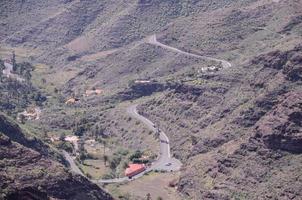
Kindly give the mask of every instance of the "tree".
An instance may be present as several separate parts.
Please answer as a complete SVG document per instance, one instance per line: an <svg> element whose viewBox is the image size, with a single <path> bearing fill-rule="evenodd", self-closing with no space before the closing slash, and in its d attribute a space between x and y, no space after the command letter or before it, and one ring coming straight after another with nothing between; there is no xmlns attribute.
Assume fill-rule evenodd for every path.
<svg viewBox="0 0 302 200"><path fill-rule="evenodd" d="M198 143L198 139L195 137L197 136L191 135L191 137L190 137L192 145L196 145Z"/></svg>
<svg viewBox="0 0 302 200"><path fill-rule="evenodd" d="M37 105L41 105L42 103L43 102L47 100L47 98L40 93L42 92L38 92L33 96L35 97L33 97L37 104Z"/></svg>
<svg viewBox="0 0 302 200"><path fill-rule="evenodd" d="M30 71L26 70L24 75L26 79L26 80L30 80L31 79L31 75Z"/></svg>
<svg viewBox="0 0 302 200"><path fill-rule="evenodd" d="M79 157L79 158L82 163L84 159L85 160L87 157L87 156L86 152L81 151Z"/></svg>
<svg viewBox="0 0 302 200"><path fill-rule="evenodd" d="M100 130L99 125L97 125L93 127L92 132L93 135L96 139L99 134Z"/></svg>
<svg viewBox="0 0 302 200"><path fill-rule="evenodd" d="M84 146L85 142L83 138L80 138L79 142L78 143L78 147L80 152L84 152L85 151L85 147Z"/></svg>
<svg viewBox="0 0 302 200"><path fill-rule="evenodd" d="M88 179L92 179L92 177L89 173L85 173L85 174Z"/></svg>
<svg viewBox="0 0 302 200"><path fill-rule="evenodd" d="M136 159L142 158L141 157L143 153L139 150L138 150L136 151L131 155L129 159L132 161Z"/></svg>
<svg viewBox="0 0 302 200"><path fill-rule="evenodd" d="M72 144L68 142L64 141L60 141L58 144L58 148L63 149L68 152L72 153L73 149Z"/></svg>
<svg viewBox="0 0 302 200"><path fill-rule="evenodd" d="M54 94L55 92L57 94L59 91L55 86L54 90Z"/></svg>
<svg viewBox="0 0 302 200"><path fill-rule="evenodd" d="M147 193L146 198L146 200L152 200L151 195L150 193Z"/></svg>
<svg viewBox="0 0 302 200"><path fill-rule="evenodd" d="M65 134L63 133L61 133L59 139L61 141L65 141Z"/></svg>
<svg viewBox="0 0 302 200"><path fill-rule="evenodd" d="M16 71L16 66L17 68L16 64L15 51L12 51L12 61L13 71Z"/></svg>
<svg viewBox="0 0 302 200"><path fill-rule="evenodd" d="M43 84L46 84L46 79L44 78L42 78L41 81Z"/></svg>
<svg viewBox="0 0 302 200"><path fill-rule="evenodd" d="M115 156L117 155L113 156L113 157L110 162L109 166L112 170L116 169L116 167L120 164L121 160L121 157L119 156Z"/></svg>
<svg viewBox="0 0 302 200"><path fill-rule="evenodd" d="M79 126L77 122L74 130L74 134L77 136L79 136L79 137L84 135L85 129L83 126Z"/></svg>
<svg viewBox="0 0 302 200"><path fill-rule="evenodd" d="M25 116L22 114L21 113L19 117L21 124L24 124L25 122Z"/></svg>
<svg viewBox="0 0 302 200"><path fill-rule="evenodd" d="M103 155L104 165L107 166L108 156L107 155Z"/></svg>
<svg viewBox="0 0 302 200"><path fill-rule="evenodd" d="M42 137L43 139L47 139L48 138L48 134L44 126L42 129Z"/></svg>
<svg viewBox="0 0 302 200"><path fill-rule="evenodd" d="M92 133L95 137L96 138L99 136L104 136L105 129L99 125L98 124L93 127L91 133L92 131Z"/></svg>

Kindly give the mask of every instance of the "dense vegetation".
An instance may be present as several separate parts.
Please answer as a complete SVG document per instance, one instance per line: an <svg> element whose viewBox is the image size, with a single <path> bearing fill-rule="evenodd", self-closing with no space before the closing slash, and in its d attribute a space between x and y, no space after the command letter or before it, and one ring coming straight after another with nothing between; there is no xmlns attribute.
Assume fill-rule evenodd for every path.
<svg viewBox="0 0 302 200"><path fill-rule="evenodd" d="M0 59L0 90L1 94L0 99L0 107L2 111L8 113L8 114L16 117L16 114L19 112L24 111L28 106L33 105L41 106L46 99L46 98L31 82L31 72L35 69L31 64L26 62L22 63L17 63L14 69L16 70L13 72L25 78L26 80L21 82L12 78L8 78L2 74L3 69L5 69L4 62Z"/></svg>

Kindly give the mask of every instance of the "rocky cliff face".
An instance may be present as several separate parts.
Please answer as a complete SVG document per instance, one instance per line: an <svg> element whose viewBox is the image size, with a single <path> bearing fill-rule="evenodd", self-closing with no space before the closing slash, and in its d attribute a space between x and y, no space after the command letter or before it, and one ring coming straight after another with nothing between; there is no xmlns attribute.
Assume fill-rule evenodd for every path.
<svg viewBox="0 0 302 200"><path fill-rule="evenodd" d="M8 137L13 141L18 143L26 147L31 148L37 151L46 156L50 156L51 154L55 154L55 152L52 152L50 148L40 140L35 137L27 135L27 138L25 134L25 133L22 132L22 130L17 123L13 122L13 121L3 114L0 113L0 131Z"/></svg>
<svg viewBox="0 0 302 200"><path fill-rule="evenodd" d="M85 178L71 173L61 164L51 159L51 152L45 144L37 139L28 139L19 127L8 119L3 115L1 115L0 128L0 186L1 190L0 195L0 199L7 199L9 200L20 199L93 199L108 200L112 199L110 195L105 192L96 185L92 183Z"/></svg>
<svg viewBox="0 0 302 200"><path fill-rule="evenodd" d="M276 150L280 149L294 153L302 153L302 95L301 91L287 93L279 97L277 105L270 111L260 120L258 122L256 126L256 136L261 138L267 147Z"/></svg>
<svg viewBox="0 0 302 200"><path fill-rule="evenodd" d="M182 172L182 177L179 183L179 191L194 199L300 199L302 186L301 173L302 148L302 126L301 122L302 118L301 61L301 45L286 51L274 51L256 57L246 64L233 69L231 73L218 74L204 78L202 87L194 85L177 87L168 93L160 96L150 101L141 107L140 111L158 124L169 135L174 155L180 157L185 163Z"/></svg>

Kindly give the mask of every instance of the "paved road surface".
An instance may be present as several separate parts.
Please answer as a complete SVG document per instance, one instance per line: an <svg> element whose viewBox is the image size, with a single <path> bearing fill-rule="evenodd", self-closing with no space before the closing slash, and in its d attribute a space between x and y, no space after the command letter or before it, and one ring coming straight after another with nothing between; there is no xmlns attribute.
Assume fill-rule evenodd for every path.
<svg viewBox="0 0 302 200"><path fill-rule="evenodd" d="M180 161L176 159L171 157L170 148L170 144L169 139L166 134L162 131L156 128L152 122L148 119L138 114L137 109L137 105L133 105L127 108L127 112L128 114L144 123L148 128L154 132L158 132L159 130L160 152L159 159L155 161L151 164L152 165L143 172L135 176L130 179L127 177L118 178L114 179L102 179L93 181L93 182L98 183L119 183L134 180L141 177L145 174L153 170L168 171L176 171L180 170L181 166L182 165ZM67 161L69 162L71 170L78 174L84 175L75 163L73 159L66 151L62 151Z"/></svg>
<svg viewBox="0 0 302 200"><path fill-rule="evenodd" d="M172 157L170 151L170 143L169 139L165 133L158 128L148 119L138 114L137 109L137 105L133 105L127 108L127 113L133 117L141 121L152 131L159 134L160 148L160 154L158 160L154 161L149 168L143 172L135 176L130 179L127 177L112 179L105 179L95 180L92 182L99 183L119 183L133 180L139 178L145 174L153 170L168 171L179 171L182 165L180 161ZM189 56L204 59L220 62L224 68L228 68L232 66L232 64L225 60L204 56L199 55L183 51L178 49L161 43L157 41L156 35L152 35L152 36L148 38L147 42L154 45L179 53ZM71 156L67 152L63 152L67 160L70 164L72 170L79 174L83 174L75 164Z"/></svg>
<svg viewBox="0 0 302 200"><path fill-rule="evenodd" d="M232 64L229 62L225 60L221 59L219 59L207 56L203 56L187 52L181 50L164 44L157 41L156 35L154 34L148 38L147 42L154 45L159 46L166 49L179 53L189 56L203 59L210 60L218 62L222 64L223 68L227 68L232 67Z"/></svg>
<svg viewBox="0 0 302 200"><path fill-rule="evenodd" d="M170 143L169 139L165 133L163 131L159 130L160 151L159 159L157 161L152 164L151 169L154 170L158 170L175 171L179 170L181 166L181 162L178 160L174 158L172 158L170 151ZM148 119L141 115L137 113L137 105L133 105L129 107L128 106L127 112L133 117L139 120L145 124L150 130L154 132L158 132L158 128Z"/></svg>
<svg viewBox="0 0 302 200"><path fill-rule="evenodd" d="M74 159L69 155L71 154L67 153L64 149L62 152L66 160L69 162L71 170L76 173L81 175L84 176L84 175L77 165L75 164Z"/></svg>
<svg viewBox="0 0 302 200"><path fill-rule="evenodd" d="M99 183L117 183L129 181L134 180L141 177L145 174L149 172L154 170L165 171L176 171L180 170L181 166L182 165L180 161L176 159L171 157L170 148L170 143L169 139L165 133L163 131L159 130L160 152L159 159L152 163L150 167L146 170L143 172L135 176L130 179L127 177L120 178L116 179L104 180L103 179L96 181ZM138 119L139 120L145 124L150 130L154 132L158 132L158 130L155 126L150 120L139 114L138 115L137 109L137 105L133 105L127 108L127 113L134 118Z"/></svg>

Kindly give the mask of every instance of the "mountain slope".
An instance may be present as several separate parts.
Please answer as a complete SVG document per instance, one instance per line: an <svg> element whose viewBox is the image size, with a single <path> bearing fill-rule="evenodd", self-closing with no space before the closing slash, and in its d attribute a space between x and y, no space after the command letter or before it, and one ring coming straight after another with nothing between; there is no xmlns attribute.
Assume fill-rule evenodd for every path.
<svg viewBox="0 0 302 200"><path fill-rule="evenodd" d="M167 75L160 70L156 71L158 67L168 67L175 61L179 62L183 59L168 55L160 55L163 60L153 61L154 53L147 52L153 49L152 45L144 46L144 39L153 34L158 34L160 41L171 46L204 55L214 55L218 58L223 58L234 63L240 62L264 52L280 48L291 48L298 41L301 34L297 28L301 22L300 17L301 3L291 0L277 2L268 0L232 1L142 1L112 1L57 1L53 0L46 3L38 1L30 2L24 1L22 14L16 18L10 13L17 13L21 1L8 3L4 2L0 8L6 14L1 17L5 25L3 31L6 36L1 42L8 46L16 46L37 51L36 60L55 67L58 71L50 76L58 76L59 72L77 70L83 71L74 76L78 78L76 86L83 87L82 80L87 80L88 87L97 86L106 88L117 87L124 87L133 71L128 68L135 68L139 77L143 78L148 77L157 78ZM102 72L90 78L83 72L91 69ZM39 18L39 22L33 24L31 15L45 13ZM141 58L152 63L151 67L148 63L141 62ZM186 66L189 70L193 65L189 62ZM112 82L108 81L105 77L111 77ZM198 65L205 65L200 59ZM129 61L120 58L126 57ZM93 58L87 60L87 56Z"/></svg>
<svg viewBox="0 0 302 200"><path fill-rule="evenodd" d="M32 149L37 146L31 142L25 142L26 138L17 126L13 124L8 125L7 121L4 130L2 121L1 120L0 143L0 153L1 161L0 166L1 194L1 198L8 199L47 199L51 198L62 199L108 199L112 199L108 194L95 185L89 182L86 178L72 174L61 164L38 152ZM40 143L39 151L45 152L46 148ZM7 126L16 127L8 129Z"/></svg>
<svg viewBox="0 0 302 200"><path fill-rule="evenodd" d="M254 199L263 198L267 199L272 198L295 199L299 198L302 185L300 174L301 164L302 140L301 133L302 93L301 86L302 68L301 45L288 51L275 51L257 57L247 64L222 74L217 74L209 79L204 79L203 86L184 85L158 97L141 106L141 113L157 123L169 136L174 154L186 163L183 169L179 190L193 199L222 199L239 198ZM250 71L246 75L246 70Z"/></svg>
<svg viewBox="0 0 302 200"><path fill-rule="evenodd" d="M0 3L1 28L0 33L1 44L0 55L5 57L10 50L16 50L18 59L29 60L38 67L32 72L34 81L50 98L43 104L44 110L40 120L30 124L49 132L69 133L80 127L85 138L95 134L95 126L101 127L102 132L94 137L107 135L119 145L133 150L142 149L157 153L156 138L139 123L128 116L124 109L131 104L138 104L139 112L150 119L168 135L173 155L184 162L177 190L188 199L299 199L301 195L301 91L301 73L302 33L301 0L151 0L118 0L114 1L62 0L52 0L48 1L34 0L11 1L5 0ZM63 102L74 96L78 101L70 106ZM96 89L102 92L98 95L87 95L87 91ZM224 68L220 60L231 63L231 67ZM25 140L24 145L31 142Z"/></svg>

